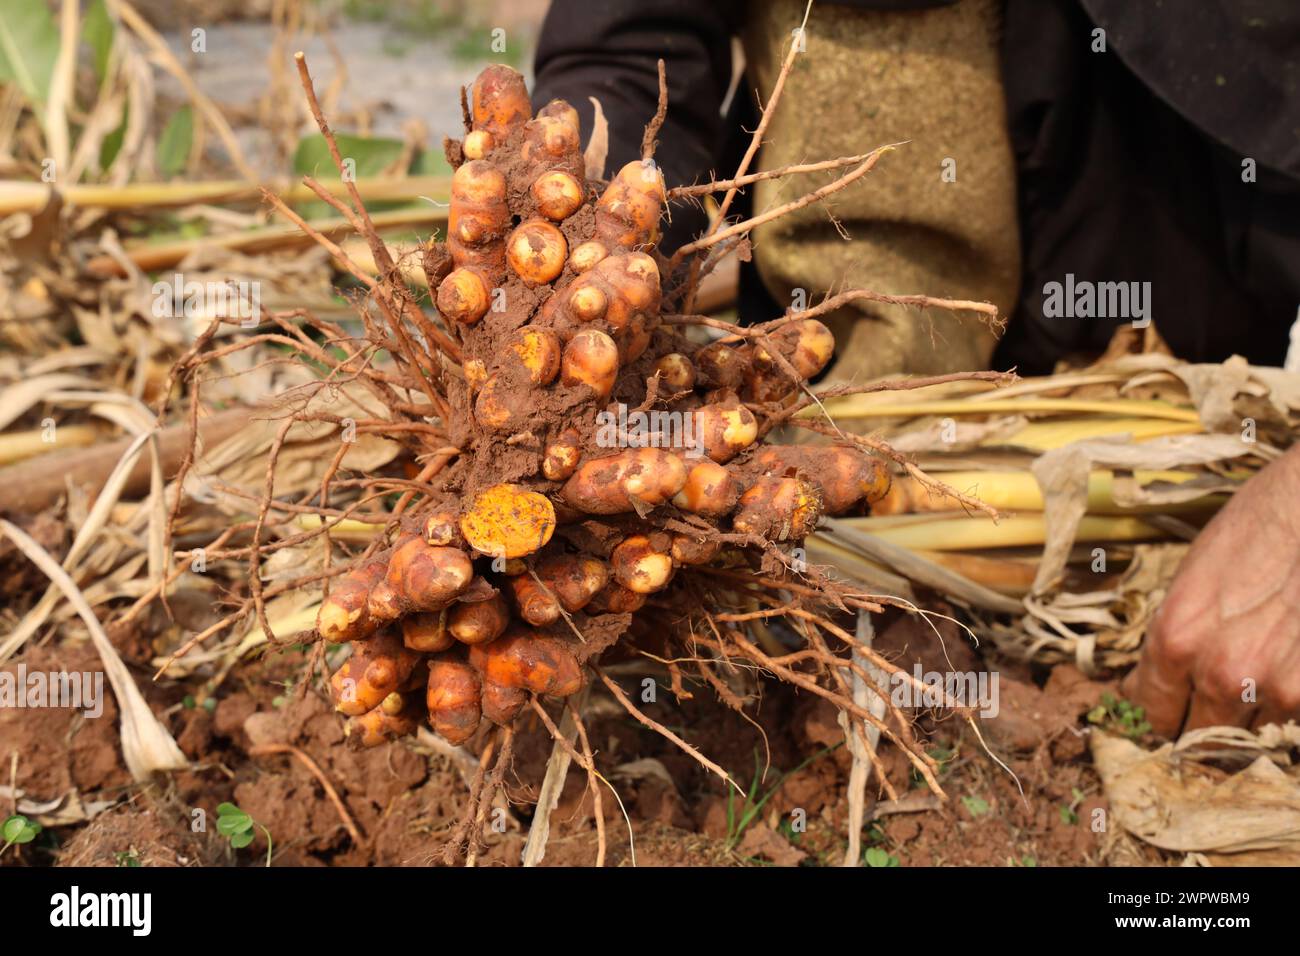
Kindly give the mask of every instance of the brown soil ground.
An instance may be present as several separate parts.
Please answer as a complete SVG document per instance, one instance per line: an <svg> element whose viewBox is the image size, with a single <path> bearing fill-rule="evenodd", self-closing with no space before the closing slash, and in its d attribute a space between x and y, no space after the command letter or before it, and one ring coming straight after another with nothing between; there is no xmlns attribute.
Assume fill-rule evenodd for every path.
<svg viewBox="0 0 1300 956"><path fill-rule="evenodd" d="M6 785L12 779L26 800L78 802L94 819L49 826L34 843L8 852L5 865L265 865L265 838L237 852L215 833L217 804L232 801L272 832L275 865L424 865L441 862L440 846L460 818L468 792L462 766L409 740L362 751L346 746L342 720L315 690L299 696L286 687L302 672L307 656L299 649L283 649L238 666L215 692L215 707L186 705L199 683L152 683L142 666L137 681L194 766L148 788L132 786L121 759L115 707L109 694L103 718L92 720L66 710L0 709L0 747ZM997 669L1001 713L980 725L985 741L1011 771L998 767L963 720L914 711L915 728L941 763L946 803L931 796L898 749L883 744L880 756L900 799L890 803L870 785L864 843L875 862L902 865L1077 865L1161 862L1156 855L1090 831L1090 810L1105 803L1087 751L1085 714L1111 685L1088 680L1069 665L1047 671L981 657L949 626L936 633L913 618L895 617L880 630L876 646L905 667L919 660L925 670ZM594 692L585 710L599 768L618 792L630 822L637 865L839 865L845 853L849 756L830 704L769 681L749 723L701 687L681 702L665 689L646 710L717 762L764 804L750 815L718 778L615 706L609 697ZM519 720L513 773L507 776L511 808L486 829L485 865L518 865L551 740L534 716ZM573 769L554 816L545 865L591 865L597 853L597 837L585 773ZM364 842L355 845L319 781L299 760L285 754L249 755L265 744L289 744L312 758L339 793ZM28 669L96 668L93 649L33 646L24 655ZM608 866L633 863L627 822L605 789ZM141 666L148 652L136 635L114 635L126 658Z"/></svg>

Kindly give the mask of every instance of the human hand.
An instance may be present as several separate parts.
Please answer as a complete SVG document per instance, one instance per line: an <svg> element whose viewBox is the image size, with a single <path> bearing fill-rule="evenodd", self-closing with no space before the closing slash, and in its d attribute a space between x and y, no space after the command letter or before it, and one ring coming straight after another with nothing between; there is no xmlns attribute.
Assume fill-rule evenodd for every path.
<svg viewBox="0 0 1300 956"><path fill-rule="evenodd" d="M1124 694L1144 709L1154 732L1173 738L1182 730L1218 725L1249 727L1300 717L1300 449L1298 445L1246 483L1203 531L1188 553L1148 631L1139 666L1123 681Z"/></svg>

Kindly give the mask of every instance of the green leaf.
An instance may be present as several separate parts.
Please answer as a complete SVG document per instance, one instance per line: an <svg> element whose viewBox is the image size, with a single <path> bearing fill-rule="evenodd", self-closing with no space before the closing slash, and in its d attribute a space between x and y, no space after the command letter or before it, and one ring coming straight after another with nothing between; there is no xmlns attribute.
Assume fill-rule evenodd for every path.
<svg viewBox="0 0 1300 956"><path fill-rule="evenodd" d="M401 140L372 137L363 137L350 134L335 134L340 153L345 162L351 159L356 178L374 176L385 170L401 157L404 145ZM323 136L314 134L300 140L296 148L293 162L295 174L310 175L319 180L335 180L339 178Z"/></svg>
<svg viewBox="0 0 1300 956"><path fill-rule="evenodd" d="M1077 824L1079 819L1075 810L1062 804L1059 808L1059 814L1063 823L1067 825L1073 825Z"/></svg>
<svg viewBox="0 0 1300 956"><path fill-rule="evenodd" d="M246 831L232 835L230 841L232 848L239 849L247 846L254 840L255 833L250 829Z"/></svg>
<svg viewBox="0 0 1300 956"><path fill-rule="evenodd" d="M53 71L60 47L59 33L45 0L6 0L0 7L0 82L14 82L32 105L44 105L49 93Z"/></svg>
<svg viewBox="0 0 1300 956"><path fill-rule="evenodd" d="M193 120L191 106L185 105L174 113L162 131L157 147L157 160L160 171L165 175L170 176L178 174L184 168L190 152L193 139Z"/></svg>
<svg viewBox="0 0 1300 956"><path fill-rule="evenodd" d="M83 38L92 51L96 75L101 82L105 75L114 38L115 25L108 13L105 0L94 0L85 12L82 32Z"/></svg>
<svg viewBox="0 0 1300 956"><path fill-rule="evenodd" d="M40 831L42 827L21 815L12 815L5 820L0 830L6 843L11 844L25 844L31 842Z"/></svg>
<svg viewBox="0 0 1300 956"><path fill-rule="evenodd" d="M927 753L939 763L942 764L949 762L956 756L956 749L942 746L936 746L929 749Z"/></svg>
<svg viewBox="0 0 1300 956"><path fill-rule="evenodd" d="M450 165L441 151L424 149L417 153L409 171L410 176L429 176L450 175L453 171Z"/></svg>
<svg viewBox="0 0 1300 956"><path fill-rule="evenodd" d="M871 847L866 850L864 858L867 866L878 868L898 867L899 863L898 859L889 853L885 849L878 847Z"/></svg>
<svg viewBox="0 0 1300 956"><path fill-rule="evenodd" d="M99 162L101 170L107 170L114 162L123 144L129 116L129 104L123 105L122 120L118 127L106 136L101 144Z"/></svg>
<svg viewBox="0 0 1300 956"><path fill-rule="evenodd" d="M218 812L217 829L220 834L230 837L247 832L251 832L253 825L252 817L233 804L227 802L218 805Z"/></svg>
<svg viewBox="0 0 1300 956"><path fill-rule="evenodd" d="M349 134L335 134L341 156L356 180L376 176L389 168L402 156L404 145L400 140L366 137ZM317 133L300 139L294 155L294 172L299 175L310 175L322 182L339 182L340 178L323 137ZM305 219L333 216L338 214L323 201L312 200L297 205L297 210ZM372 213L393 207L383 203L367 203Z"/></svg>
<svg viewBox="0 0 1300 956"><path fill-rule="evenodd" d="M228 836L251 831L253 827L253 819L246 814L219 817L217 825L219 833Z"/></svg>
<svg viewBox="0 0 1300 956"><path fill-rule="evenodd" d="M990 806L987 801L979 797L966 796L962 798L962 803L973 817L978 817L990 812Z"/></svg>

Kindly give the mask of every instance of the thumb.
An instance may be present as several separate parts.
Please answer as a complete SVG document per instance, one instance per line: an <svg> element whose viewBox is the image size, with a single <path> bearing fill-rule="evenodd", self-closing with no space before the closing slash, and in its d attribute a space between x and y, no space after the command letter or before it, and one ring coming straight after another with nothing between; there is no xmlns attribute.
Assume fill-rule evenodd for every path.
<svg viewBox="0 0 1300 956"><path fill-rule="evenodd" d="M1191 670L1193 635L1185 632L1173 633L1167 624L1173 617L1167 597L1150 623L1139 665L1125 679L1122 686L1125 696L1145 710L1147 719L1156 733L1171 738L1177 735L1186 715L1192 691Z"/></svg>

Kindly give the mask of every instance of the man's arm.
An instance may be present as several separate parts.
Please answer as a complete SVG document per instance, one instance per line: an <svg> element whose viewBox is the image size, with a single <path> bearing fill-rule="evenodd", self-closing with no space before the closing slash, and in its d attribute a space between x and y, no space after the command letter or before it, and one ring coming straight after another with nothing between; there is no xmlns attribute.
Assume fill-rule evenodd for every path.
<svg viewBox="0 0 1300 956"><path fill-rule="evenodd" d="M733 0L608 0L599 4L580 0L553 0L542 27L535 62L534 108L561 97L580 113L585 144L592 128L593 108L588 97L597 97L610 127L606 174L639 157L644 129L656 110L658 97L657 60L665 61L670 106L655 157L670 186L707 178L718 162L726 134L720 110L732 77L731 41L738 3Z"/></svg>

